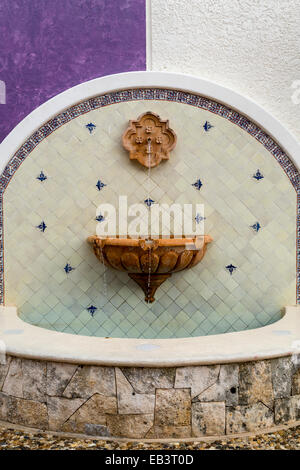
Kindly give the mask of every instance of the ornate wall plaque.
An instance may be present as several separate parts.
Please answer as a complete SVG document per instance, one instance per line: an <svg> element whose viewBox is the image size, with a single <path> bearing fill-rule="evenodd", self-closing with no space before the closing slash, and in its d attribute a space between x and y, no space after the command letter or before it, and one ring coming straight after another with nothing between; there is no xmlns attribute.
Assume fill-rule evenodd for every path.
<svg viewBox="0 0 300 470"><path fill-rule="evenodd" d="M170 151L175 147L177 138L175 132L169 128L169 120L163 121L158 115L151 112L146 112L139 117L138 120L130 120L129 125L122 137L123 145L129 152L129 156L131 160L137 159L139 163L148 168L157 167L162 160L168 160L169 158Z"/></svg>

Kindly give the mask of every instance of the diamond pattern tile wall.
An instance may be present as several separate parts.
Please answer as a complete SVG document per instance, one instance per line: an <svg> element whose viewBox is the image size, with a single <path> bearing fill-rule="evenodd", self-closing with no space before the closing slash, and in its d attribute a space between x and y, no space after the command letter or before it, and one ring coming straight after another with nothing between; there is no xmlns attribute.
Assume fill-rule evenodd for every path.
<svg viewBox="0 0 300 470"><path fill-rule="evenodd" d="M64 125L37 146L15 174L4 194L5 303L17 305L22 319L36 325L61 331L85 335L120 337L160 338L204 335L258 327L277 320L284 305L295 303L296 281L296 193L284 172L271 154L249 134L223 118L185 104L154 101L139 101L116 104L87 113ZM150 194L154 202L201 203L205 208L205 231L214 238L202 263L192 270L175 274L161 286L156 295L156 302L149 306L144 302L142 292L126 274L105 268L97 261L85 239L96 231L96 208L100 203L107 202L117 205L119 195L127 195L129 204L144 201ZM169 160L152 170L150 187L147 181L147 170L129 159L121 144L121 137L130 120L149 110L169 120L178 137L178 143ZM262 228L257 232L250 227L257 220ZM44 232L36 229L44 220L47 228ZM225 267L231 264L237 268L231 275ZM265 178L258 180L252 177L259 170ZM92 317L87 309L90 305L97 308ZM202 184L199 190L192 185L199 179ZM67 264L75 268L66 274L64 268ZM208 133L203 126L207 121L212 126ZM42 173L48 177L42 182L36 178ZM98 181L106 183L99 191L96 185ZM86 127L90 122L94 125L92 132Z"/></svg>

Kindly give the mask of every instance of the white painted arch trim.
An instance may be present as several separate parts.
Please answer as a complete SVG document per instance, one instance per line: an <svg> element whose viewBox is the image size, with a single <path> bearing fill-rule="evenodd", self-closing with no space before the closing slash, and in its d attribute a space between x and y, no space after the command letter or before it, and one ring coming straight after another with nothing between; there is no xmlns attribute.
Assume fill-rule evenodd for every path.
<svg viewBox="0 0 300 470"><path fill-rule="evenodd" d="M44 103L22 120L11 132L0 145L0 174L10 159L21 146L36 130L53 117L77 103L99 95L115 91L133 88L140 88L157 87L174 89L193 93L205 96L236 110L246 116L277 141L280 146L289 156L298 169L300 168L300 144L284 126L265 110L251 100L231 90L206 80L190 75L163 72L142 71L138 72L131 72L105 76L78 85L63 92Z"/></svg>

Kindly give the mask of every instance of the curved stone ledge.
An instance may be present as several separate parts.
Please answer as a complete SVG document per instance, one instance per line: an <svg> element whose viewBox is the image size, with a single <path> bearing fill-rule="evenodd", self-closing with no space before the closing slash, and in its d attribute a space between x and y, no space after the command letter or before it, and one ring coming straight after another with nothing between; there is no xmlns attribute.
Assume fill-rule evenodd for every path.
<svg viewBox="0 0 300 470"><path fill-rule="evenodd" d="M233 363L261 360L291 355L295 352L295 345L300 344L300 307L286 307L286 312L282 319L268 326L252 330L200 337L172 339L151 339L103 338L82 336L52 331L25 323L19 318L15 307L0 307L0 340L5 346L7 354L24 358L46 360L79 364L87 364L113 366L162 367Z"/></svg>
<svg viewBox="0 0 300 470"><path fill-rule="evenodd" d="M108 367L41 361L7 356L0 366L0 420L17 425L52 431L84 434L95 436L138 439L191 438L262 431L277 426L290 425L300 420L300 370L290 356L253 362L166 368Z"/></svg>

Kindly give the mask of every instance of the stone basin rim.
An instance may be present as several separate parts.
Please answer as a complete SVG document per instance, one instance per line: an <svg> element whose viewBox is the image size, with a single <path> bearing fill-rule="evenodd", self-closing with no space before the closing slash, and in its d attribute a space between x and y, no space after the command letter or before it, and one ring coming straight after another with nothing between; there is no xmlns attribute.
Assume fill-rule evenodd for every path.
<svg viewBox="0 0 300 470"><path fill-rule="evenodd" d="M285 308L285 315L275 323L256 329L208 336L184 338L158 339L106 338L83 336L49 330L26 323L18 317L17 308L12 306L8 307L1 306L0 311L0 346L5 346L6 353L13 356L49 361L96 365L139 367L175 367L194 365L219 364L254 361L292 355L295 351L293 345L294 341L300 341L300 306L289 306ZM6 335L5 330L24 330L15 335L11 334ZM277 335L275 331L288 331L290 335ZM153 348L140 349L145 344L157 346Z"/></svg>

